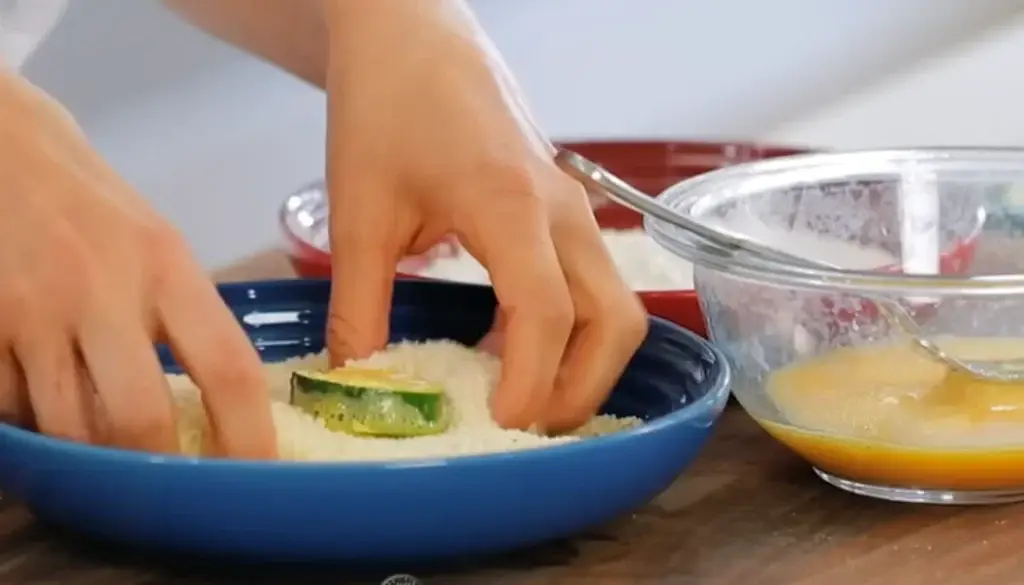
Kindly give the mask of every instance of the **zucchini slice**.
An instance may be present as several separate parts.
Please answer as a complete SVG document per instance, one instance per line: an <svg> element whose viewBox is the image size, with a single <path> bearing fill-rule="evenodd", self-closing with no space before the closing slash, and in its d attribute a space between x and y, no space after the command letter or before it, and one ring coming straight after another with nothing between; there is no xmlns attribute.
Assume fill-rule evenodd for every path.
<svg viewBox="0 0 1024 585"><path fill-rule="evenodd" d="M388 370L357 367L348 367L324 371L297 371L292 373L290 403L321 421L329 430L344 432L355 435L389 437L410 437L445 433L450 423L450 405L442 386L420 379Z"/></svg>

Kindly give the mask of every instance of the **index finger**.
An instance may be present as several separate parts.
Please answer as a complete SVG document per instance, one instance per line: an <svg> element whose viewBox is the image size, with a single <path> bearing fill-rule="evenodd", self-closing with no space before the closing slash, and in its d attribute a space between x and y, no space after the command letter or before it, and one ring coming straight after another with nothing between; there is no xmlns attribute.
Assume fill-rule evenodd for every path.
<svg viewBox="0 0 1024 585"><path fill-rule="evenodd" d="M271 414L268 384L259 355L233 315L225 305L212 281L193 265L182 271L182 275L170 280L157 305L158 316L174 356L198 387L217 443L226 456L245 459L276 459L276 435Z"/></svg>
<svg viewBox="0 0 1024 585"><path fill-rule="evenodd" d="M339 366L349 359L363 358L385 346L389 337L389 321L396 270L402 251L401 240L388 194L366 186L358 196L335 200L330 208L330 231L332 268L327 340L332 365ZM356 185L346 185L347 190Z"/></svg>

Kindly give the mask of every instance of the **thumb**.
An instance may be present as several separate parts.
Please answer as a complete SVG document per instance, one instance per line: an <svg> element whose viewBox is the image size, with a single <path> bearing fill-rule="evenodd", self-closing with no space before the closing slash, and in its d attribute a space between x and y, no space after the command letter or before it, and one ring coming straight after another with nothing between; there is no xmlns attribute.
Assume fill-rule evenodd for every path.
<svg viewBox="0 0 1024 585"><path fill-rule="evenodd" d="M385 347L388 341L390 312L396 268L402 253L401 244L386 196L376 199L368 192L356 196L352 202L340 201L330 209L330 245L332 260L331 290L326 339L332 366L342 366L347 360L363 358Z"/></svg>

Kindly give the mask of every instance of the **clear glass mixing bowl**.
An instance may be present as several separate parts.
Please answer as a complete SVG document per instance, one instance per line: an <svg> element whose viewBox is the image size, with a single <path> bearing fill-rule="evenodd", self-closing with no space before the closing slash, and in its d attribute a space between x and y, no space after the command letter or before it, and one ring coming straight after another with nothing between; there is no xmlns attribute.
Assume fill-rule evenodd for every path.
<svg viewBox="0 0 1024 585"><path fill-rule="evenodd" d="M834 270L767 264L754 258L732 258L670 225L648 218L645 227L660 244L696 264L695 284L711 337L729 356L735 370L734 394L745 409L772 435L810 462L823 480L853 492L892 500L943 503L992 503L1024 499L1024 384L984 382L953 371L914 348L901 331L878 314L877 300L902 302L914 315L923 334L967 358L1024 358L1024 235L1020 228L1019 187L1024 184L1024 151L1001 149L923 149L807 155L746 164L716 171L676 184L658 197L660 201L685 215L718 223L789 252L840 266Z"/></svg>

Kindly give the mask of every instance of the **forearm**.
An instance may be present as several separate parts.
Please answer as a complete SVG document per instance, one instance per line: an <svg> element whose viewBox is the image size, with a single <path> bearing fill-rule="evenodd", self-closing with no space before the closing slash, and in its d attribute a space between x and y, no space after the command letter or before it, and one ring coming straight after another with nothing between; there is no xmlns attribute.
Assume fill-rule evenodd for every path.
<svg viewBox="0 0 1024 585"><path fill-rule="evenodd" d="M39 124L41 120L48 120L52 123L64 123L77 134L82 133L70 113L58 102L42 90L14 71L0 66L0 144L17 144L17 139L12 139L12 133L23 131L31 134L33 126Z"/></svg>
<svg viewBox="0 0 1024 585"><path fill-rule="evenodd" d="M335 42L333 46L337 49L365 49L370 44L375 52L385 52L428 41L473 42L479 40L479 29L465 0L389 0L385 2L368 2L364 0L320 0L325 20Z"/></svg>
<svg viewBox="0 0 1024 585"><path fill-rule="evenodd" d="M449 49L454 45L464 45L471 53L480 49L486 44L464 0L165 0L165 4L196 26L229 43L267 60L319 87L325 87L327 64L332 60L347 69L347 65L373 67L376 62L389 63L388 54L414 53L418 59L428 59L434 52Z"/></svg>
<svg viewBox="0 0 1024 585"><path fill-rule="evenodd" d="M480 56L489 50L489 42L478 26L465 0L395 0L377 1L355 0L320 0L330 40L329 47L331 61L335 66L335 73L342 73L349 68L374 67L379 63L394 64L398 61L409 63L429 61L443 54L448 59L453 54Z"/></svg>
<svg viewBox="0 0 1024 585"><path fill-rule="evenodd" d="M285 70L318 87L325 87L328 50L328 37L321 0L164 0L165 4L194 25L227 42L275 64Z"/></svg>

